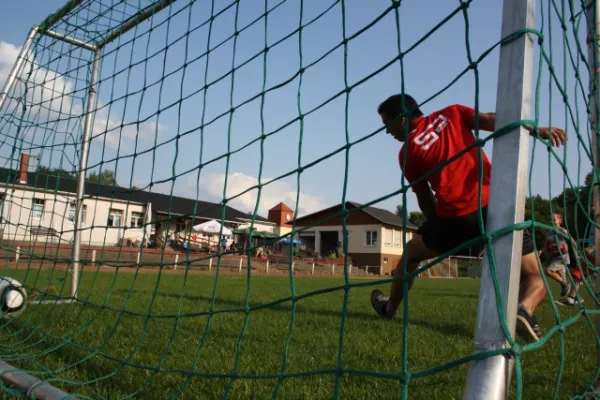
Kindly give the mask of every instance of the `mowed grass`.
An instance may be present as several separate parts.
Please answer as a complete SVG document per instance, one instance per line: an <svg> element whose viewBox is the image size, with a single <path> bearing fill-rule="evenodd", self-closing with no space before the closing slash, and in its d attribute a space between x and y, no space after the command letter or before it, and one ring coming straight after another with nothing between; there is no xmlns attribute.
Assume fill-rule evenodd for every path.
<svg viewBox="0 0 600 400"><path fill-rule="evenodd" d="M479 280L418 280L409 296L409 319L392 322L379 320L370 308L369 295L374 286L388 293L390 284L353 287L345 291L343 278L294 277L295 294L302 297L293 303L290 277L253 276L248 287L248 276L219 276L216 285L214 276L104 273L88 270L83 274L79 298L85 303L56 305L30 305L17 320L0 323L0 358L13 365L30 371L40 378L52 377L51 383L70 393L96 399L142 398L147 399L219 399L267 399L275 394L282 399L316 399L333 398L336 392L342 399L399 398L403 387L397 378L402 372L403 323L408 323L407 370L414 375L472 354ZM584 389L596 372L596 336L585 316L566 329L563 349L560 332L555 333L542 349L523 354L523 399L552 398L556 385L560 386L559 400ZM463 364L441 372L411 379L407 385L410 399L461 399L469 364ZM4 271L3 275L10 275L25 282L28 287L61 291L61 285L68 282L64 272ZM547 332L556 319L547 300L537 313L540 322ZM565 319L578 313L577 308L560 308L560 318ZM350 283L364 285L370 280L353 278ZM341 319L345 295L347 299L346 319ZM558 376L562 353L565 371ZM340 348L340 331L343 323L343 344ZM331 290L311 296L305 295L325 289ZM588 308L592 301L586 297Z"/></svg>

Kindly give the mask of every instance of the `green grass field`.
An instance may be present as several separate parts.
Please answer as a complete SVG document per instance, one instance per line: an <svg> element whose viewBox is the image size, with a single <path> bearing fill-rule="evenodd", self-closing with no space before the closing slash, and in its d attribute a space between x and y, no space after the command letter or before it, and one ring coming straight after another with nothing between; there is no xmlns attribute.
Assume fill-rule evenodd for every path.
<svg viewBox="0 0 600 400"><path fill-rule="evenodd" d="M148 399L219 399L226 394L233 399L272 399L275 390L282 399L321 399L334 397L344 298L344 289L301 298L293 305L289 277L254 276L248 289L246 276L220 276L216 285L214 276L105 273L86 272L82 277L80 298L89 304L29 305L18 321L2 322L0 359L40 376L51 370L54 385L68 392L97 399L139 398ZM411 294L408 339L408 368L412 375L471 354L479 280L418 280ZM345 373L339 375L339 399L398 398L402 388L396 377L401 373L402 321L388 322L377 319L369 304L369 294L373 286L361 286L348 290L347 317L344 324L342 363ZM561 360L561 334L556 332L543 349L523 355L524 399L552 398L556 384L560 385L559 400L584 388L596 372L596 336L585 318L580 318L577 323L568 327L564 344L564 374L557 376ZM411 399L460 399L469 365L461 365L439 373L411 379L407 391ZM322 289L344 286L343 278L294 278L296 294L300 296ZM11 275L39 289L46 288L50 281L49 272L4 271L4 275ZM551 306L547 300L537 316L546 330L555 322ZM55 271L51 281L54 288L60 290L62 272ZM560 308L562 319L577 313L577 308ZM248 293L248 306L273 305L245 313L245 300ZM368 283L367 279L352 279L353 283ZM214 287L214 312L210 315ZM386 284L380 286L386 293L389 289Z"/></svg>

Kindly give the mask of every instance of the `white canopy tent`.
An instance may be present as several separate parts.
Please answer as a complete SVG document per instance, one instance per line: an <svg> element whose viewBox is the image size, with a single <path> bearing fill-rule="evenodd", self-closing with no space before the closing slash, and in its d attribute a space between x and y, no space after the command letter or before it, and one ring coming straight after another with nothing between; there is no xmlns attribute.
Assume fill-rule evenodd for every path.
<svg viewBox="0 0 600 400"><path fill-rule="evenodd" d="M221 223L215 220L212 220L207 222L197 225L192 228L193 231L211 234L218 234L222 231L222 235L227 236L232 236L232 231L226 227L221 225Z"/></svg>

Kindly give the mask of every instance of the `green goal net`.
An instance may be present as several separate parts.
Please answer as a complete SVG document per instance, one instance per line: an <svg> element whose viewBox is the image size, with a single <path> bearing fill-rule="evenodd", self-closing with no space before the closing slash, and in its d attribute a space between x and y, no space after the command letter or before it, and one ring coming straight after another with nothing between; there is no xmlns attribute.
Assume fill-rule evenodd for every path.
<svg viewBox="0 0 600 400"><path fill-rule="evenodd" d="M330 398L457 398L476 389L468 381L470 367L497 356L515 363L507 393L510 398L590 398L596 393L598 333L594 259L584 253L594 224L593 194L600 177L596 164L596 68L594 20L594 3L562 0L485 2L305 0L72 0L33 28L23 45L0 42L0 261L0 309L0 385L6 396L97 399ZM388 95L411 93L426 114L457 103L497 115L503 122L493 134L475 130L476 146L493 158L494 169L512 173L516 179L493 180L490 213L498 228L475 240L485 245L484 261L467 251L472 242L423 263L417 271L391 277L410 239L418 233L413 214L419 207L398 162L399 144L386 134L376 108ZM528 344L512 333L514 314L504 292L512 266L506 245L492 239L531 229L537 251L544 248L547 230L574 240L567 279L580 285L574 305L560 306L560 286L544 272L546 297L535 313L544 334L540 341ZM378 286L387 294L393 280L407 282L418 275L414 288L404 298L395 322L380 320L370 305L370 291ZM557 149L538 136L516 146L520 125L564 127L569 141ZM499 348L473 351L488 303L498 315L491 323L506 342ZM27 306L11 308L10 277L22 285ZM566 235L552 222L554 212L562 213ZM488 373L492 387L505 378ZM538 258L541 272L547 261L543 252Z"/></svg>

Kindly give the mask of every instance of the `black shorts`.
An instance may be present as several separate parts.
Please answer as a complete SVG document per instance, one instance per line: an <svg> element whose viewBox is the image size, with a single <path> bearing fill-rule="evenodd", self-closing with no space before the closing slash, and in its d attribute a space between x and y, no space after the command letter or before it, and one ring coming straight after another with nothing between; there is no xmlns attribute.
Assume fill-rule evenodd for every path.
<svg viewBox="0 0 600 400"><path fill-rule="evenodd" d="M421 235L426 247L441 254L445 253L466 242L475 238L482 236L479 227L478 216L477 212L456 218L438 218L434 220L423 223L416 233ZM530 230L525 228L523 232L522 256L534 252L533 242ZM465 255L478 256L481 251L484 247L484 242L482 241L471 246L453 255ZM487 207L482 209L483 222L485 227L487 216Z"/></svg>

